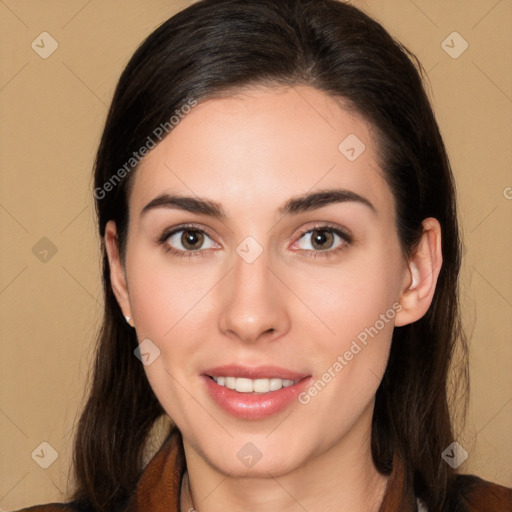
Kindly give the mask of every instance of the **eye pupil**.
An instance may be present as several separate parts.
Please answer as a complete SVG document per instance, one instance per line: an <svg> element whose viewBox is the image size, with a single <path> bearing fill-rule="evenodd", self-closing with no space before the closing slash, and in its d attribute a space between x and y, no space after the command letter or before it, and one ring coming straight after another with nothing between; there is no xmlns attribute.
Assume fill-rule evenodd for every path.
<svg viewBox="0 0 512 512"><path fill-rule="evenodd" d="M193 247L199 243L199 247L202 245L203 237L202 233L192 230L185 230L182 235L181 240L184 247L191 250L196 250L198 247Z"/></svg>
<svg viewBox="0 0 512 512"><path fill-rule="evenodd" d="M332 233L326 230L314 230L312 238L312 244L315 248L319 248L321 250L325 250L331 247L334 237ZM331 243L326 247L324 244L330 239Z"/></svg>

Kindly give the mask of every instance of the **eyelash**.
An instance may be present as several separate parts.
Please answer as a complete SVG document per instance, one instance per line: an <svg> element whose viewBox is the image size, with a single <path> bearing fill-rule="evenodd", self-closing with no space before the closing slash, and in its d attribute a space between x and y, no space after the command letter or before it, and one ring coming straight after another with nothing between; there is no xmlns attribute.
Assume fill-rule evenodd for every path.
<svg viewBox="0 0 512 512"><path fill-rule="evenodd" d="M305 235L317 231L325 231L339 236L343 242L339 247L331 250L318 251L303 249L299 250L305 252L307 257L314 258L326 258L336 255L348 245L352 244L353 240L352 236L339 228L326 224L320 224L309 228L301 233L297 239L298 241ZM165 231L158 239L158 244L163 246L165 253L171 253L175 256L182 258L203 257L207 256L207 250L185 251L175 249L166 242L170 237L179 232L189 230L195 232L199 232L206 235L211 238L207 231L197 225L191 224L187 224Z"/></svg>

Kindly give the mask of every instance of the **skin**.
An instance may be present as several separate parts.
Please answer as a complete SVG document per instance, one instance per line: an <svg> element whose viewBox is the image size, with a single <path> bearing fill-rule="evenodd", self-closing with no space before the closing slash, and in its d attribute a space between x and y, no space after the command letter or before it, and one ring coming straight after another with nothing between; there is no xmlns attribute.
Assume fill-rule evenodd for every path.
<svg viewBox="0 0 512 512"><path fill-rule="evenodd" d="M130 316L140 342L148 338L160 348L160 357L144 369L157 398L182 432L193 504L199 512L236 511L378 511L388 480L374 469L370 449L371 422L375 394L387 364L393 327L419 320L431 303L441 263L440 228L436 219L425 219L421 242L409 261L403 254L396 229L394 197L380 170L373 128L359 116L341 107L342 103L311 87L249 89L227 97L204 100L143 160L135 176L129 203L130 218L125 262L119 256L115 223L109 221L105 237L113 288L123 313ZM206 392L200 375L205 368L230 363L252 366L276 365L320 378L363 330L373 324L397 302L402 310L306 405L295 402L284 411L261 420L235 418L219 408ZM333 188L346 188L370 201L375 210L355 200L330 204L312 211L281 216L277 209L293 196ZM142 213L143 207L162 193L196 196L218 202L227 214L224 220L161 206ZM187 251L180 233L162 244L156 242L165 230L192 221L208 234L196 244L204 255L181 258L165 250L171 244L176 250ZM324 242L326 251L314 246L312 229L326 223L352 233L351 243L335 236ZM337 148L349 134L355 134L367 147L355 161L349 161ZM248 264L235 250L247 236L252 236L264 250L254 262ZM263 454L260 460L249 470L236 454L249 441ZM182 511L192 504L183 497Z"/></svg>

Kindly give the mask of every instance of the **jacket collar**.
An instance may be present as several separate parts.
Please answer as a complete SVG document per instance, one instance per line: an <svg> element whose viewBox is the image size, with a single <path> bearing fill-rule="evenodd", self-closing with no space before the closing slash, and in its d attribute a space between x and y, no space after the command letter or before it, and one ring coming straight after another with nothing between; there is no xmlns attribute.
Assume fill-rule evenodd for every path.
<svg viewBox="0 0 512 512"><path fill-rule="evenodd" d="M135 493L128 504L127 512L180 512L180 493L183 476L186 470L186 465L181 434L178 429L174 428L158 451L146 466L138 483ZM413 491L407 483L403 464L399 458L395 457L393 468L379 512L415 512L416 506Z"/></svg>
<svg viewBox="0 0 512 512"><path fill-rule="evenodd" d="M128 505L127 512L180 512L180 496L181 484L186 466L181 434L177 428L173 428L162 446L149 462L141 475L134 495Z"/></svg>

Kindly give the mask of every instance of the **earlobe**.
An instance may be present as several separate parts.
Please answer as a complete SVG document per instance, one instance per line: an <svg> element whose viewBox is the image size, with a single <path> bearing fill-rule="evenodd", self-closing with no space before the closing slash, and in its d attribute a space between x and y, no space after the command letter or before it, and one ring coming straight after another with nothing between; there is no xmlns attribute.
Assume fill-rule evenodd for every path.
<svg viewBox="0 0 512 512"><path fill-rule="evenodd" d="M120 255L116 224L113 220L106 223L104 240L105 248L109 262L110 274L110 281L115 296L123 314L128 324L132 326L131 308L124 266Z"/></svg>
<svg viewBox="0 0 512 512"><path fill-rule="evenodd" d="M441 229L439 222L433 218L428 218L423 221L423 232L419 243L408 262L408 267L405 273L403 287L399 301L402 306L401 310L396 316L395 326L407 325L423 317L429 308L432 302L442 264Z"/></svg>

